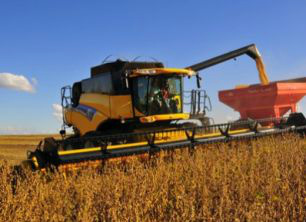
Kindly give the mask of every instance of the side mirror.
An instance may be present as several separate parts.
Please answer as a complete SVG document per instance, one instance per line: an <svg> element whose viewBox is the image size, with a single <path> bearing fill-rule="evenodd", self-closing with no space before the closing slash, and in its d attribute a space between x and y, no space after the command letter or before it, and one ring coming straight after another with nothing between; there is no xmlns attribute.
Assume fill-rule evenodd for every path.
<svg viewBox="0 0 306 222"><path fill-rule="evenodd" d="M199 82L203 79L199 76L199 73L196 74L197 82L197 87L198 89L201 88L201 84L200 83L202 82Z"/></svg>
<svg viewBox="0 0 306 222"><path fill-rule="evenodd" d="M129 80L128 75L129 77L129 72L127 71L126 70L124 78L125 82L125 85L126 89L129 89Z"/></svg>

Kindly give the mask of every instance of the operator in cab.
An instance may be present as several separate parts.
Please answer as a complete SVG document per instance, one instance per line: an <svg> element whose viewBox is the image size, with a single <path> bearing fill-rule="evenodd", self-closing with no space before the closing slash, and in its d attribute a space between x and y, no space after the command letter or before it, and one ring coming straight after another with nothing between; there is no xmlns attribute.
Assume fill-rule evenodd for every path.
<svg viewBox="0 0 306 222"><path fill-rule="evenodd" d="M174 98L175 94L170 93L172 92L171 87L176 87L174 86L173 86L169 83L168 78L155 78L153 82L150 94L151 100L151 106L150 113L153 114L164 114L177 113L178 111L178 103Z"/></svg>

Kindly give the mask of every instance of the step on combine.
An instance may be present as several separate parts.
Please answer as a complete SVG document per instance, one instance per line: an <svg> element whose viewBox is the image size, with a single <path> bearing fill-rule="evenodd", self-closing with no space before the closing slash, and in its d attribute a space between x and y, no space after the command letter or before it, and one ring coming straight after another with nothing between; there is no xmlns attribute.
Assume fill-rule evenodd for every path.
<svg viewBox="0 0 306 222"><path fill-rule="evenodd" d="M40 143L35 151L28 152L28 158L27 162L33 169L42 170L53 168L60 170L74 169L90 166L98 166L107 161L121 161L132 157L146 158L164 151L168 151L184 148L195 149L198 145L239 140L245 140L288 132L295 132L303 134L306 128L306 120L302 113L296 113L296 104L306 93L306 78L270 82L266 73L262 58L255 45L253 44L184 68L167 68L160 62L133 62L119 60L102 64L91 68L91 76L70 86L63 87L61 91L63 112L63 127L61 131L62 139L46 138ZM215 124L207 114L211 109L210 100L205 90L201 90L201 78L199 72L207 68L237 57L242 55L247 55L255 61L259 76L260 84L238 86L234 89L219 91L219 100L240 113L241 118L233 123ZM196 78L197 88L190 91L184 91L184 78ZM73 135L65 134L68 127L73 129ZM284 116L289 110L290 116Z"/></svg>

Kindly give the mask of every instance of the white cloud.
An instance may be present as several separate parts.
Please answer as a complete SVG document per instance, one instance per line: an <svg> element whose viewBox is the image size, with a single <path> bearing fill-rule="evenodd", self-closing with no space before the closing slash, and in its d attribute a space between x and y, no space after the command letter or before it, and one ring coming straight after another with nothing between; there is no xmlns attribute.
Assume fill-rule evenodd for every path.
<svg viewBox="0 0 306 222"><path fill-rule="evenodd" d="M37 81L34 77L30 82L25 76L21 75L18 75L10 73L0 73L0 88L6 88L11 89L28 92L33 93L36 91L35 88L36 84L37 86Z"/></svg>
<svg viewBox="0 0 306 222"><path fill-rule="evenodd" d="M62 122L63 117L62 110L62 106L59 104L52 104L53 111L53 115L58 121Z"/></svg>

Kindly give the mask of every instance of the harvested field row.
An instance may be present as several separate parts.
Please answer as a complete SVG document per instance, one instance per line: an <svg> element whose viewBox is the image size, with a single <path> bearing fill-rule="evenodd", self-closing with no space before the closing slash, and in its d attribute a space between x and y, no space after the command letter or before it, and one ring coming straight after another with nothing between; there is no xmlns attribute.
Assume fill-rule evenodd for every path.
<svg viewBox="0 0 306 222"><path fill-rule="evenodd" d="M46 137L51 137L60 138L60 136L58 135L1 135L0 138L0 159L4 159L8 161L11 164L17 164L26 159L26 152L29 150L34 150L40 141L44 139Z"/></svg>
<svg viewBox="0 0 306 222"><path fill-rule="evenodd" d="M60 136L58 135L1 135L0 138L0 145L20 144L23 145L37 145L37 143L47 137L51 137L60 138Z"/></svg>

